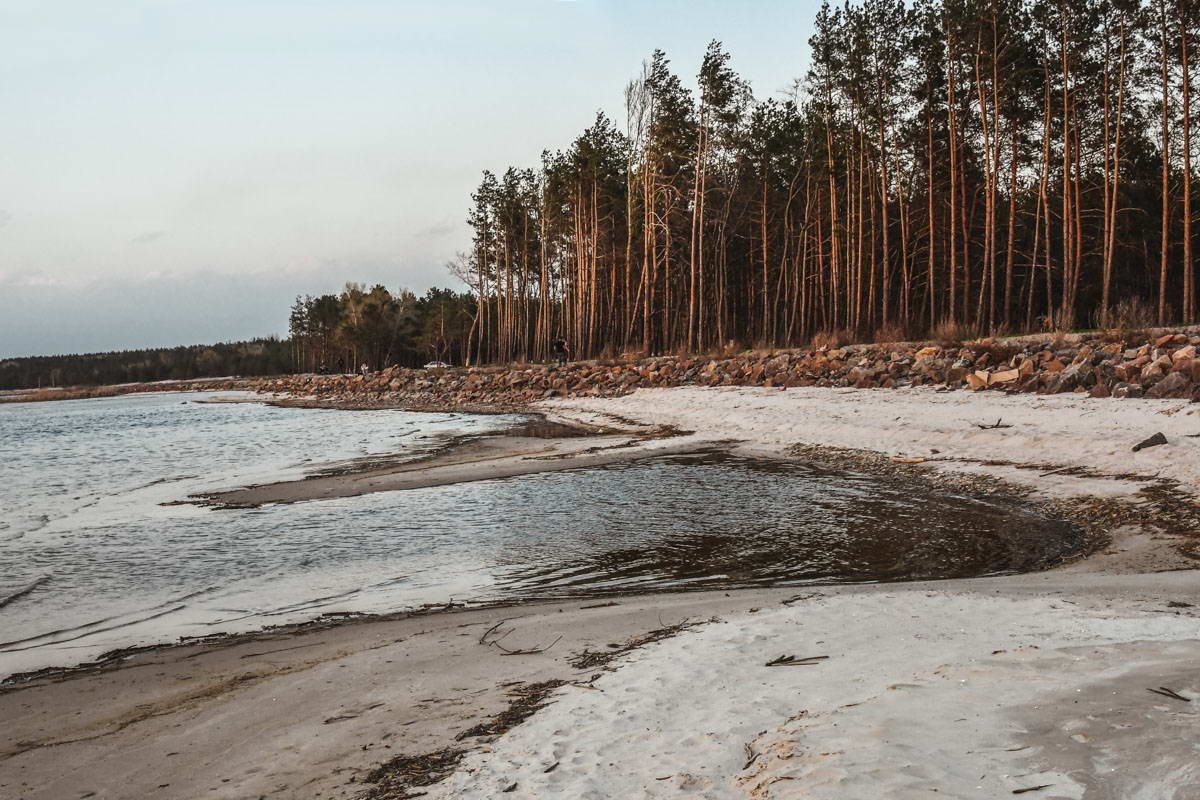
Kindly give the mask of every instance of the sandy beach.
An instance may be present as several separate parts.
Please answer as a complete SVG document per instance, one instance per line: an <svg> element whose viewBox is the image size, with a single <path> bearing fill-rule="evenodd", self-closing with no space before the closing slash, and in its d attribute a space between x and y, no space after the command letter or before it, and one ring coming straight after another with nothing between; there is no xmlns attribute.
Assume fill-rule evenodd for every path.
<svg viewBox="0 0 1200 800"><path fill-rule="evenodd" d="M149 649L88 669L51 674L5 687L0 696L0 795L21 798L104 797L453 797L872 798L879 797L1188 798L1200 795L1200 672L1200 585L1194 572L1198 522L1195 486L1200 473L1200 406L1186 402L908 390L676 388L639 391L627 397L559 399L537 406L551 420L622 430L670 428L679 435L623 447L632 458L645 448L709 446L885 474L895 472L975 493L1002 490L1087 525L1103 542L1093 555L1044 573L942 582L663 594L462 610L303 626L184 646ZM1168 443L1134 452L1132 447L1158 432Z"/></svg>

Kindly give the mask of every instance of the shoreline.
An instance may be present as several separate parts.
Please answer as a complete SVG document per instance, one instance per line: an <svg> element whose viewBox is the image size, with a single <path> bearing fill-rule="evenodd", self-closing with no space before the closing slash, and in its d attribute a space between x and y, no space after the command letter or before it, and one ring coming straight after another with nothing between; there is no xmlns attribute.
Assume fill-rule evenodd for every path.
<svg viewBox="0 0 1200 800"><path fill-rule="evenodd" d="M368 797L418 760L452 751L450 782L421 788L432 796L488 797L514 783L516 798L581 793L604 768L604 741L627 737L648 753L674 752L667 782L637 752L626 753L625 791L644 791L637 779L702 797L759 792L811 774L786 771L807 761L807 740L837 748L837 732L823 722L847 711L809 709L804 723L773 700L765 718L758 707L718 704L724 716L698 721L683 699L700 685L736 700L741 689L727 683L743 629L769 649L805 657L819 651L787 640L796 625L833 627L851 613L866 637L838 653L842 671L872 657L870 631L878 638L951 612L986 626L995 613L1025 643L1042 642L1042 652L1022 651L1022 667L1046 693L1068 689L1051 660L1079 646L1124 659L1075 663L1075 685L1098 686L1118 673L1136 677L1139 701L1153 669L1187 698L1200 691L1178 667L1200 656L1200 590L1195 581L1196 501L1180 493L1200 472L1198 407L1177 401L1100 401L1074 397L1040 398L959 392L735 389L659 389L614 399L561 399L533 406L550 420L597 426L621 421L688 431L674 440L683 447L736 439L735 451L770 457L801 458L878 474L903 474L953 488L1013 492L1035 504L1057 504L1111 535L1103 549L1064 567L1020 575L928 582L744 589L544 600L516 605L334 621L136 651L89 670L38 677L0 692L0 710L14 725L0 740L0 791L24 785L17 797L58 797L68 789L119 797L136 785L165 797L254 795ZM720 725L757 754L746 767L702 746L673 750L675 716L692 725ZM505 716L514 681L525 687L553 684L532 706L551 702L510 735L456 736ZM956 669L982 657L993 671L1011 669L980 650L978 637L947 629L921 646ZM1061 788L1074 779L1058 768L1061 746L1041 740L1028 748L1045 763L1027 765L1025 749L993 758ZM631 697L631 712L683 703L629 729L595 704L608 695ZM764 671L803 682L803 694L841 692L831 670L815 667ZM505 645L535 652L509 657L478 635L516 611L520 619ZM618 650L624 655L599 670L572 667L572 652ZM902 715L931 716L926 703L860 719L859 725L897 724ZM1151 423L1167 432L1168 445L1126 455ZM934 752L927 782L949 788L958 777ZM995 684L994 706L1017 710L1031 699ZM904 682L916 661L890 660L877 679ZM1111 754L1115 734L1089 731L1089 746ZM854 788L843 778L812 795L836 797ZM569 742L553 732L571 718L582 720ZM723 620L652 637L652 633L716 616ZM1020 724L1054 727L1051 710ZM77 716L82 697L110 698ZM1114 443L1097 448L1088 436L1103 429ZM916 615L907 621L884 613L898 604ZM1187 755L1157 741L1159 759ZM1141 632L1153 629L1160 644L1137 644ZM651 636L642 648L610 648ZM1092 640L1067 633L1093 625ZM989 428L997 413L1013 428ZM246 749L229 759L231 741ZM383 784L362 784L372 772ZM1185 770L1178 785L1194 786ZM1028 785L1003 783L1005 793Z"/></svg>
<svg viewBox="0 0 1200 800"><path fill-rule="evenodd" d="M527 409L523 414L538 418L498 432L454 437L424 453L372 457L365 463L324 470L302 478L206 492L178 501L223 509L254 508L265 505L357 496L371 493L416 489L631 462L638 459L695 452L697 445L676 446L669 442L683 432L660 426L620 426L547 420L544 414Z"/></svg>
<svg viewBox="0 0 1200 800"><path fill-rule="evenodd" d="M434 412L513 413L554 397L623 397L639 389L702 386L905 388L915 386L1033 394L1083 393L1098 398L1200 399L1200 325L1132 331L1059 332L961 341L917 341L866 343L655 356L573 362L562 367L523 362L467 367L424 369L387 367L367 375L294 374L254 377L237 376L147 383L0 391L0 404L115 396L132 393L172 391L253 391L289 407L366 409L387 408Z"/></svg>

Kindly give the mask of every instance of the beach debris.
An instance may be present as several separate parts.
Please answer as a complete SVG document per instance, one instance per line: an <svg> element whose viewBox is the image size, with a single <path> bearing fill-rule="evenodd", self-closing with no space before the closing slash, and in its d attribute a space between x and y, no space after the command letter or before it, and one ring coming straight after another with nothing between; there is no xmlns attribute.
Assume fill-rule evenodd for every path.
<svg viewBox="0 0 1200 800"><path fill-rule="evenodd" d="M1012 794L1017 795L1040 790L1042 789L1051 788L1054 784L1045 784L1012 790Z"/></svg>
<svg viewBox="0 0 1200 800"><path fill-rule="evenodd" d="M330 717L325 719L323 724L329 725L358 718L363 714L367 712L384 706L385 704L381 702L377 702L366 706L360 709L349 711L345 713Z"/></svg>
<svg viewBox="0 0 1200 800"><path fill-rule="evenodd" d="M928 460L923 457L897 456L892 456L891 461L896 463L909 464L918 464L926 462Z"/></svg>
<svg viewBox="0 0 1200 800"><path fill-rule="evenodd" d="M1002 419L998 419L996 423L987 425L976 423L976 427L982 430L1003 429L1012 428L1012 424L1003 424Z"/></svg>
<svg viewBox="0 0 1200 800"><path fill-rule="evenodd" d="M1137 452L1143 449L1168 444L1168 441L1163 433L1159 432L1132 447L1132 451Z"/></svg>
<svg viewBox="0 0 1200 800"><path fill-rule="evenodd" d="M502 790L502 793L510 793L515 791L518 786L518 782L514 782Z"/></svg>
<svg viewBox="0 0 1200 800"><path fill-rule="evenodd" d="M1159 687L1157 688L1148 688L1147 691L1169 698L1191 703L1191 699L1183 696L1173 690L1166 687Z"/></svg>
<svg viewBox="0 0 1200 800"><path fill-rule="evenodd" d="M606 667L614 660L645 645L664 640L691 628L710 622L715 622L719 619L714 617L707 620L694 620L686 619L674 625L664 625L639 636L634 636L621 643L612 643L607 646L611 649L604 651L595 651L587 649L573 655L568 663L575 669L586 669L598 667Z"/></svg>
<svg viewBox="0 0 1200 800"><path fill-rule="evenodd" d="M813 592L814 593L797 594L782 601L782 605L789 606L797 602L824 596L819 593Z"/></svg>
<svg viewBox="0 0 1200 800"><path fill-rule="evenodd" d="M380 765L365 776L364 783L375 784L361 796L361 800L385 800L420 797L423 793L409 793L410 789L429 786L442 781L454 771L466 751L454 748L447 748L415 756L400 755Z"/></svg>
<svg viewBox="0 0 1200 800"><path fill-rule="evenodd" d="M814 665L823 660L827 660L829 656L822 655L797 658L795 655L782 655L764 664L768 667L783 666L801 666Z"/></svg>
<svg viewBox="0 0 1200 800"><path fill-rule="evenodd" d="M494 647L501 651L502 655L510 656L540 654L546 652L564 638L560 635L547 645L539 645L528 648L509 648L499 643L512 632L512 628L503 632L499 630L506 622L510 622L514 618L507 618L501 620L485 631L478 640L481 645Z"/></svg>
<svg viewBox="0 0 1200 800"><path fill-rule="evenodd" d="M508 707L499 714L462 732L456 736L456 740L502 734L511 729L548 704L550 695L557 689L568 682L561 680L549 680L541 682L526 684L511 689L508 694L512 699Z"/></svg>
<svg viewBox="0 0 1200 800"><path fill-rule="evenodd" d="M585 610L605 608L619 606L621 603L615 602L610 602L602 603L591 605L581 606L579 610Z"/></svg>
<svg viewBox="0 0 1200 800"><path fill-rule="evenodd" d="M1185 602L1172 600L1167 603L1167 608L1189 608L1194 607L1193 604Z"/></svg>
<svg viewBox="0 0 1200 800"><path fill-rule="evenodd" d="M560 762L557 761L545 768L543 771L544 774L548 774L552 772L559 766Z"/></svg>

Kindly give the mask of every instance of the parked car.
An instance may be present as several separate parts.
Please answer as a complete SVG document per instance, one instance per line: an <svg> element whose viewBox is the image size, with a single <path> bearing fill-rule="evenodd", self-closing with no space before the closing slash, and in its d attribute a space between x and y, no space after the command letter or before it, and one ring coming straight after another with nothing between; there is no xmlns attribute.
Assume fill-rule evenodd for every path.
<svg viewBox="0 0 1200 800"><path fill-rule="evenodd" d="M448 368L452 365L441 361L431 361L433 362L426 363L423 368L428 369L439 369Z"/></svg>

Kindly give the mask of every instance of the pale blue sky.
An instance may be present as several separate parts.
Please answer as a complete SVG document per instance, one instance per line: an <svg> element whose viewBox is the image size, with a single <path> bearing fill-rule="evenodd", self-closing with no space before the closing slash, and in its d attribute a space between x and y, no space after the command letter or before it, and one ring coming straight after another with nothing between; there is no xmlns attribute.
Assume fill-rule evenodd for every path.
<svg viewBox="0 0 1200 800"><path fill-rule="evenodd" d="M481 170L536 165L542 149L565 147L601 108L622 124L622 87L656 47L662 47L690 86L708 40L721 39L760 98L780 93L804 68L816 0L738 2L707 0L191 0L0 0L0 356L181 344L285 333L288 306L296 294L335 291L347 280L423 289L452 282L441 266L470 240L463 218Z"/></svg>

